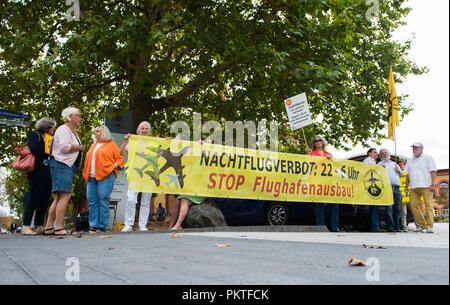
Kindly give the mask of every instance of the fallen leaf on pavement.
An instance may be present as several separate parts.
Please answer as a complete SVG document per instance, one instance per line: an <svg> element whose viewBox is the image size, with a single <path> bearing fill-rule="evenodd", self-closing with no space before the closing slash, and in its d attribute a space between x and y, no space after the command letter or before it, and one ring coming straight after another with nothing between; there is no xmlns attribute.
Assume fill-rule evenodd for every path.
<svg viewBox="0 0 450 305"><path fill-rule="evenodd" d="M99 238L112 238L112 236L106 235L103 235L99 236Z"/></svg>
<svg viewBox="0 0 450 305"><path fill-rule="evenodd" d="M110 248L107 250L115 250L117 248Z"/></svg>
<svg viewBox="0 0 450 305"><path fill-rule="evenodd" d="M370 245L363 244L364 249L365 248L378 249L386 249L386 247L380 246L368 246Z"/></svg>
<svg viewBox="0 0 450 305"><path fill-rule="evenodd" d="M214 244L215 247L226 247L231 246L231 244Z"/></svg>
<svg viewBox="0 0 450 305"><path fill-rule="evenodd" d="M366 263L363 261L359 259L355 258L352 257L348 263L349 265L354 266L366 266Z"/></svg>
<svg viewBox="0 0 450 305"><path fill-rule="evenodd" d="M182 235L177 235L177 233L172 233L172 239L174 239L179 238L184 236Z"/></svg>

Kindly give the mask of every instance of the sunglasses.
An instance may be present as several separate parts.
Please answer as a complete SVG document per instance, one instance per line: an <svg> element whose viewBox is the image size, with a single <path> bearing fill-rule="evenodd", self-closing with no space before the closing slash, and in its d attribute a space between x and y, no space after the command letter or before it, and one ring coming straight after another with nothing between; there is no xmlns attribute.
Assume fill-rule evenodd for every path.
<svg viewBox="0 0 450 305"><path fill-rule="evenodd" d="M313 141L313 143L322 142L322 139L317 139Z"/></svg>

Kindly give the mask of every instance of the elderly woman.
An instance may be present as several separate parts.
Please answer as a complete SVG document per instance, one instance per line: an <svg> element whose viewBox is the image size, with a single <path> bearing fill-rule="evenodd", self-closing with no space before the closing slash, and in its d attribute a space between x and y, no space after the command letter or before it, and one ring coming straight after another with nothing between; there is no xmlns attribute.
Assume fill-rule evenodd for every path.
<svg viewBox="0 0 450 305"><path fill-rule="evenodd" d="M87 196L89 208L89 222L91 231L105 231L109 224L109 208L110 197L119 168L123 168L123 158L120 154L119 148L113 139L109 130L106 126L102 125L95 129L95 141L91 146L86 156L83 176L87 183Z"/></svg>
<svg viewBox="0 0 450 305"><path fill-rule="evenodd" d="M311 153L307 147L306 152L313 156L325 157L330 160L332 157L331 153L330 153L325 150L326 142L323 138L319 136L315 136L311 142L312 151ZM330 215L331 225L330 231L335 232L339 232L339 204L332 204L328 203L330 211ZM325 226L325 203L314 203L314 208L316 221L316 225L321 226Z"/></svg>
<svg viewBox="0 0 450 305"><path fill-rule="evenodd" d="M55 198L50 208L45 230L44 234L48 235L52 234L57 235L71 235L64 227L64 217L68 203L72 194L72 181L77 168L81 166L82 153L85 149L80 140L75 130L80 126L82 120L80 112L77 108L69 107L62 111L62 116L65 123L57 129L53 138L50 153L50 169L52 180L52 190L55 194Z"/></svg>
<svg viewBox="0 0 450 305"><path fill-rule="evenodd" d="M312 148L312 152L310 152L308 147L307 146L306 151L309 155L314 156L322 156L328 158L326 159L331 159L332 157L331 153L325 151L326 144L327 144L325 140L319 136L315 136L312 140L310 144Z"/></svg>
<svg viewBox="0 0 450 305"><path fill-rule="evenodd" d="M125 225L122 232L131 232L135 219L136 208L138 192L135 192L129 189L128 188L127 195L127 203L125 213ZM140 207L139 218L139 231L148 231L147 226L148 219L150 211L150 204L152 196L152 193L147 193L143 192L142 194ZM149 122L143 121L138 125L137 130L137 134L141 136L151 136L151 127ZM120 148L121 155L128 155L128 144L131 134L127 133L124 137L124 141Z"/></svg>
<svg viewBox="0 0 450 305"><path fill-rule="evenodd" d="M51 189L51 179L49 166L43 162L48 162L49 155L46 151L46 134L53 135L55 131L56 123L52 118L44 117L37 122L35 126L35 130L29 134L27 144L31 152L35 158L35 166L32 172L27 173L29 185L30 199L25 202L24 209L23 224L22 235L29 235L44 234L44 223L46 211L50 201ZM31 223L33 216L35 213L34 223L36 228L36 232L31 230Z"/></svg>

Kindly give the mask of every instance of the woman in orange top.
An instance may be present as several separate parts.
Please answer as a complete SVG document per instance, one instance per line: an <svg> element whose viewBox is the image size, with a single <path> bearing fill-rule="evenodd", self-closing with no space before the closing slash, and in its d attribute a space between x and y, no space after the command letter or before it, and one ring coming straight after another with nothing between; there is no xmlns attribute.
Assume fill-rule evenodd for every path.
<svg viewBox="0 0 450 305"><path fill-rule="evenodd" d="M119 168L123 168L124 161L118 146L114 141L109 130L106 126L102 125L95 129L95 141L91 146L86 156L83 176L87 183L87 195L89 210L89 222L91 232L96 230L105 231L109 224L109 205L110 197L114 183Z"/></svg>
<svg viewBox="0 0 450 305"><path fill-rule="evenodd" d="M313 150L311 153L307 147L306 150L307 153L312 156L326 157L327 159L331 159L332 157L331 153L325 151L326 141L319 136L315 136L312 141L311 146ZM331 226L330 230L333 232L339 232L339 204L332 204L328 203L330 211L330 218ZM321 203L313 203L314 207L316 221L316 225L321 226L325 226L325 204Z"/></svg>
<svg viewBox="0 0 450 305"><path fill-rule="evenodd" d="M305 149L308 154L312 156L323 156L327 158L327 159L331 159L332 157L331 153L325 151L326 142L319 136L315 136L312 141L311 144L311 146L313 150L314 151L310 152L308 147Z"/></svg>

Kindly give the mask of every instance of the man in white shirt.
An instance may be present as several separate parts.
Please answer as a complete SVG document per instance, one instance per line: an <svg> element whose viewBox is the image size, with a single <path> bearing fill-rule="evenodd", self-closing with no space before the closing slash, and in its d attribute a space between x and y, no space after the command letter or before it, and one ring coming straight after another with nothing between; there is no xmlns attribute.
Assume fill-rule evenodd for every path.
<svg viewBox="0 0 450 305"><path fill-rule="evenodd" d="M378 221L379 213L379 206L372 205L370 206L369 207L369 217L370 231L373 232L386 232L378 227L379 223ZM376 160L378 157L378 153L376 149L374 148L370 148L367 152L367 158L363 160L363 163L376 164L377 164Z"/></svg>
<svg viewBox="0 0 450 305"><path fill-rule="evenodd" d="M386 224L388 232L402 232L401 227L401 210L402 200L403 196L400 190L400 178L402 174L400 167L394 162L390 158L390 154L388 150L383 147L380 151L381 160L378 164L383 166L386 168L391 184L393 194L394 204L390 206L386 206Z"/></svg>
<svg viewBox="0 0 450 305"><path fill-rule="evenodd" d="M433 233L434 218L433 203L433 194L435 190L436 174L437 169L434 160L430 156L423 154L423 144L419 142L412 144L413 153L413 157L408 160L405 169L407 173L405 189L406 194L411 188L410 195L410 206L413 213L417 228L415 231L420 232L426 230L427 233ZM423 195L426 211L426 220L423 216L419 206L420 200Z"/></svg>

